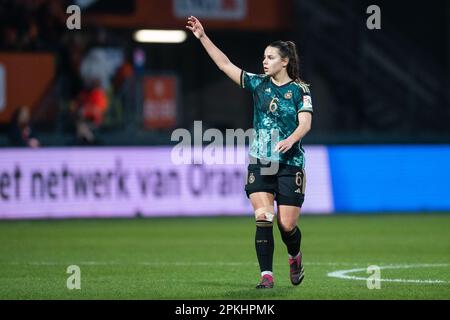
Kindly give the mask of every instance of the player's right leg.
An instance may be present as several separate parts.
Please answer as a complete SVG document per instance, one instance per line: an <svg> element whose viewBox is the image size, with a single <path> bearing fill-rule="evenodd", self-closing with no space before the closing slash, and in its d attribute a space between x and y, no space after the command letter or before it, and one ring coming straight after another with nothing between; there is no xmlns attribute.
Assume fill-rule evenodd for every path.
<svg viewBox="0 0 450 320"><path fill-rule="evenodd" d="M273 257L274 249L273 226L273 221L275 216L274 207L274 194L276 186L276 176L262 176L259 164L250 164L248 170L247 182L245 189L254 209L256 225L255 242L255 247L261 273L261 277L260 282L256 288L261 289L273 287Z"/></svg>
<svg viewBox="0 0 450 320"><path fill-rule="evenodd" d="M273 202L274 200L274 194L263 192L258 192L250 194L250 199L254 208L256 225L255 242L255 247L261 273L261 277L260 282L257 286L258 289L272 288L274 283L273 278L273 258L274 248L273 227L273 223L275 215Z"/></svg>

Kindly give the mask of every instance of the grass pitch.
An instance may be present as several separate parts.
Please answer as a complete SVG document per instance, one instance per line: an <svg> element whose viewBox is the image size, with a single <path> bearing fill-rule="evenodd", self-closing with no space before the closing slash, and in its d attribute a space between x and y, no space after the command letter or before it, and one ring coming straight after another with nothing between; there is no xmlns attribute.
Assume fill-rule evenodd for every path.
<svg viewBox="0 0 450 320"><path fill-rule="evenodd" d="M286 249L275 226L274 289L261 291L254 289L260 277L254 247L254 217L86 220L16 221L0 221L0 299L225 299L229 300L248 299L428 299L450 299L450 215L438 215L304 216L299 220L303 235L302 244L306 280L298 287L293 287L289 281ZM381 289L369 290L364 279L369 276L365 270L370 265L381 266ZM81 271L81 290L69 290L66 285L69 275L66 268L71 265L78 265ZM328 276L333 272L341 278Z"/></svg>

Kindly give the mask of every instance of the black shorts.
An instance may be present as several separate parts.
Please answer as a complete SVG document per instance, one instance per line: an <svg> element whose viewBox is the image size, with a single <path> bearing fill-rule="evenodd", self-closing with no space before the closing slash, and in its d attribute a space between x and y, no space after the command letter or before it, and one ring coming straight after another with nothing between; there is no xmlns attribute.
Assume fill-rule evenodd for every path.
<svg viewBox="0 0 450 320"><path fill-rule="evenodd" d="M273 170L269 170L270 166L276 164L272 163L262 163L258 158L258 163L248 165L247 182L246 180L245 190L248 198L252 193L261 192L273 193L278 205L282 205L302 207L305 195L306 179L305 171L301 167L293 166L281 163L278 163L278 170L275 172L268 172Z"/></svg>

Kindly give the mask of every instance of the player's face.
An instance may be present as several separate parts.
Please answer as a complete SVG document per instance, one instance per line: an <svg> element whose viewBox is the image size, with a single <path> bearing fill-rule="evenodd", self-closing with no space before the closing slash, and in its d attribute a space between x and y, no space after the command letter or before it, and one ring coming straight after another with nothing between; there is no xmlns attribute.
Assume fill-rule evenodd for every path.
<svg viewBox="0 0 450 320"><path fill-rule="evenodd" d="M268 46L265 51L264 54L263 66L265 75L274 76L280 73L287 64L288 64L288 60L281 57L278 48Z"/></svg>

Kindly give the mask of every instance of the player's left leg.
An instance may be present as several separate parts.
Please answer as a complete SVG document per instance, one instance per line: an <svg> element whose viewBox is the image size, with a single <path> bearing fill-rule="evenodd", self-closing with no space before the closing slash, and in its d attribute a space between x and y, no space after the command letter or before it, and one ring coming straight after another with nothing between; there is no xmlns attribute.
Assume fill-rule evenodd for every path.
<svg viewBox="0 0 450 320"><path fill-rule="evenodd" d="M306 177L304 170L299 167L283 165L277 177L278 184L277 187L276 199L278 207L278 211L277 220L282 239L286 246L289 255L290 275L291 283L298 286L302 281L304 277L304 272L302 262L302 255L300 247L302 234L297 225L301 210L304 201Z"/></svg>
<svg viewBox="0 0 450 320"><path fill-rule="evenodd" d="M281 237L287 248L289 257L290 273L290 279L292 284L299 285L302 281L304 277L304 271L302 263L302 254L300 249L301 245L301 232L297 224L298 219L300 215L300 208L294 206L278 205L278 216L277 214L278 227L281 233Z"/></svg>

